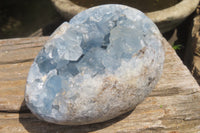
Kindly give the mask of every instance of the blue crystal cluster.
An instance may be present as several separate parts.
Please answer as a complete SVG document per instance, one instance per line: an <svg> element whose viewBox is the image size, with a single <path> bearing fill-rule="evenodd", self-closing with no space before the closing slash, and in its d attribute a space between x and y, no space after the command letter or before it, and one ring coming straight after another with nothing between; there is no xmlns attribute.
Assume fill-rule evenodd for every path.
<svg viewBox="0 0 200 133"><path fill-rule="evenodd" d="M89 9L80 13L71 19L69 23L65 22L55 31L36 58L30 70L27 80L25 98L27 105L36 116L47 121L59 124L67 124L72 125L93 123L107 120L124 113L120 109L126 107L128 111L140 103L155 85L161 73L164 56L159 31L153 22L141 12L135 9L121 5L104 5ZM114 103L110 103L112 98L116 102L114 97L119 94L112 90L102 93L105 89L108 90L113 87L129 94L134 93L136 100L127 106L125 102L120 105ZM143 68L149 67L150 73L145 73L147 77L142 77ZM141 75L138 79L144 81L140 83L134 83L134 79ZM124 94L120 94L118 101L123 98L128 96ZM128 87L126 81L133 80ZM112 112L115 107L119 109ZM149 79L154 79L150 83ZM131 102L135 99L130 98ZM105 82L106 78L109 83ZM152 83L152 85L146 86ZM108 101L105 103L102 101ZM126 87L121 87L123 85Z"/></svg>

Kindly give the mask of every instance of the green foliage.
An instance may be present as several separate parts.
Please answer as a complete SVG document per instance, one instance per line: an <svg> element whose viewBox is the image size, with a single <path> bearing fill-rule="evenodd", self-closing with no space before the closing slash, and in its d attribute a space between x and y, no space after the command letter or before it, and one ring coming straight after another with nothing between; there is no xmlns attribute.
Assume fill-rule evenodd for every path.
<svg viewBox="0 0 200 133"><path fill-rule="evenodd" d="M176 44L172 45L172 46L174 50L179 50L183 48L184 47L180 44Z"/></svg>

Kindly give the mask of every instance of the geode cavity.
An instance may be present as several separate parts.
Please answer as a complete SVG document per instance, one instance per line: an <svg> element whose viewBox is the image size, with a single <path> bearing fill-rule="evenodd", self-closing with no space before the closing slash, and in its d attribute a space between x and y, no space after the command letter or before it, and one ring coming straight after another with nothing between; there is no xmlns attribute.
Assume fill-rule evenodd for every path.
<svg viewBox="0 0 200 133"><path fill-rule="evenodd" d="M55 31L38 55L31 67L27 80L25 95L26 104L33 113L39 118L52 123L71 125L77 125L95 123L105 121L113 118L131 110L137 106L151 91L155 86L160 77L162 70L164 58L164 52L161 39L163 39L158 29L154 23L141 12L128 6L112 5L104 5L92 8L80 13L73 18L69 23L65 22Z"/></svg>

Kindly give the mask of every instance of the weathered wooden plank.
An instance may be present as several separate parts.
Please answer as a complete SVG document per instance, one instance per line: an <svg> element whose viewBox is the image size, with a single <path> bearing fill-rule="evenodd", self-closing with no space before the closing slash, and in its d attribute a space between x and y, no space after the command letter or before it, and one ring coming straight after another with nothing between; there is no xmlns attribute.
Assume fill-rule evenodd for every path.
<svg viewBox="0 0 200 133"><path fill-rule="evenodd" d="M37 37L35 38L25 38L21 39L17 38L18 39L8 39L0 40L0 110L3 111L9 111L14 112L19 111L20 107L21 109L21 104L24 99L24 92L27 74L34 58L38 53L38 52L42 47L48 37Z"/></svg>
<svg viewBox="0 0 200 133"><path fill-rule="evenodd" d="M33 60L35 56L41 48L41 47L44 43L47 37L42 37L40 38L33 38L29 39L25 38L26 39L16 39L4 40L0 41L0 64L8 64L21 63Z"/></svg>
<svg viewBox="0 0 200 133"><path fill-rule="evenodd" d="M200 130L200 119L199 106L193 106L199 104L199 99L196 98L197 102L191 101L186 101L189 99L193 99L195 96L191 96L186 96L183 100L183 96L180 96L174 99L173 96L161 97L149 97L133 111L126 114L115 119L102 123L83 126L63 126L51 124L44 122L39 120L30 113L0 113L0 132L42 132L68 132L72 133L77 132L77 133L84 132L88 132L92 131L97 132L113 133L120 132L170 132L174 131L186 133L192 132L196 132ZM199 97L199 94L197 94L196 97Z"/></svg>
<svg viewBox="0 0 200 133"><path fill-rule="evenodd" d="M0 114L0 132L31 132L35 133L40 132L72 132L70 133L79 132L102 132L108 133L140 132L161 132L166 133L179 132L188 133L200 131L200 89L198 85L187 69L171 47L165 40L166 57L164 67L163 74L158 84L149 97L132 111L117 118L103 123L81 126L61 126L47 123L39 120L29 112L27 112L23 102L26 79L30 66L34 58L37 54L46 40L47 40L47 36L42 38L32 38L4 40L0 40ZM18 113L21 108L22 112Z"/></svg>

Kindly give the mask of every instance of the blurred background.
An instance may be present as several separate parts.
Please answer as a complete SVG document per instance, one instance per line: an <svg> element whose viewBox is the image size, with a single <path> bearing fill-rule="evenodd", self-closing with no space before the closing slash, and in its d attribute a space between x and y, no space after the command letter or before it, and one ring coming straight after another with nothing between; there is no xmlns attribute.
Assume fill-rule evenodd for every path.
<svg viewBox="0 0 200 133"><path fill-rule="evenodd" d="M13 38L23 37L42 36L50 35L61 23L68 20L63 18L56 10L51 1L52 0L1 0L0 3L0 39ZM142 1L134 0L129 1L125 0L90 0L92 1L84 0L69 0L73 3L87 8L98 5L105 4L118 3L131 6L141 10L144 12L148 12L163 9L174 5L180 1L181 0L162 0L162 2L159 1L161 0L140 0Z"/></svg>
<svg viewBox="0 0 200 133"><path fill-rule="evenodd" d="M0 3L0 39L10 38L25 37L48 35L49 35L54 31L56 27L60 25L64 20L57 12L55 8L53 6L50 0L1 0Z"/></svg>

